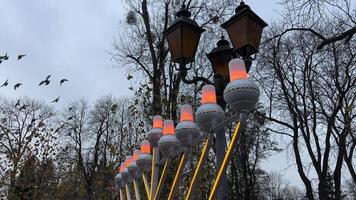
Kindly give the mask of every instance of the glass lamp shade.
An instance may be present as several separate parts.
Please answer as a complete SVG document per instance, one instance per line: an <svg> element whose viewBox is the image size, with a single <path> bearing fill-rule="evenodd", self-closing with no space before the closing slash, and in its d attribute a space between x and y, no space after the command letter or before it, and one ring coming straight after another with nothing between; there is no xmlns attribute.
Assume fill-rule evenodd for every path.
<svg viewBox="0 0 356 200"><path fill-rule="evenodd" d="M143 140L141 144L141 147L140 148L142 153L146 154L150 154L151 152L151 146L149 142L150 141L144 140Z"/></svg>
<svg viewBox="0 0 356 200"><path fill-rule="evenodd" d="M126 169L133 160L133 157L131 156L126 156L125 165L125 167Z"/></svg>
<svg viewBox="0 0 356 200"><path fill-rule="evenodd" d="M215 87L212 85L205 85L204 87L203 85L202 92L202 104L207 104L209 103L216 104L217 100L216 99L216 94Z"/></svg>
<svg viewBox="0 0 356 200"><path fill-rule="evenodd" d="M233 58L233 50L230 46L228 41L226 41L223 35L219 41L218 41L217 45L207 56L209 60L210 61L215 75L219 74L220 75L225 78L227 78L229 74L228 69L228 65L229 61Z"/></svg>
<svg viewBox="0 0 356 200"><path fill-rule="evenodd" d="M153 117L153 128L163 128L163 120L162 116L158 115L157 115Z"/></svg>
<svg viewBox="0 0 356 200"><path fill-rule="evenodd" d="M138 158L141 152L140 151L140 150L135 149L133 152L133 161L136 161Z"/></svg>
<svg viewBox="0 0 356 200"><path fill-rule="evenodd" d="M193 111L191 106L189 105L183 105L181 106L180 121L193 121Z"/></svg>
<svg viewBox="0 0 356 200"><path fill-rule="evenodd" d="M222 24L222 27L227 30L228 34L233 46L234 50L238 52L242 57L247 57L258 52L259 47L261 39L263 28L267 26L267 23L262 20L259 16L250 9L251 8L242 1L241 4L237 7L235 11L235 15L230 18L229 20Z"/></svg>
<svg viewBox="0 0 356 200"><path fill-rule="evenodd" d="M121 174L125 169L125 163L123 163L125 162L121 163L119 171Z"/></svg>
<svg viewBox="0 0 356 200"><path fill-rule="evenodd" d="M168 42L169 49L171 54L172 61L176 63L187 64L194 61L199 41L201 35L205 30L199 27L197 23L193 20L189 18L191 14L187 9L183 6L181 10L176 14L177 18L173 23L164 33L165 36Z"/></svg>
<svg viewBox="0 0 356 200"><path fill-rule="evenodd" d="M164 123L163 131L163 135L174 135L175 133L174 123L173 120L165 120Z"/></svg>
<svg viewBox="0 0 356 200"><path fill-rule="evenodd" d="M230 81L238 80L243 79L248 79L248 74L247 74L244 60L239 58L238 58L231 60L229 63Z"/></svg>

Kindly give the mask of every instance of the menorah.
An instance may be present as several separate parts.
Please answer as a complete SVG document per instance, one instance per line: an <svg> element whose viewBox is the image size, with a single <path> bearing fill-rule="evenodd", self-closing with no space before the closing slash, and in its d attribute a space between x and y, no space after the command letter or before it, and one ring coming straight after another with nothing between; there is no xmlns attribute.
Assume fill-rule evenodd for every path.
<svg viewBox="0 0 356 200"><path fill-rule="evenodd" d="M214 199L223 173L226 169L236 147L239 136L245 125L248 113L254 108L258 100L260 93L258 87L254 81L248 78L243 59L236 58L230 61L229 66L231 82L226 87L224 91L224 98L226 102L234 112L232 116L225 118L225 113L221 107L217 104L215 89L214 85L205 85L202 89L202 101L195 114L195 122L194 120L192 107L189 105L181 105L180 121L175 128L172 120L163 120L161 116L155 116L153 120L153 128L147 133L146 140L142 141L141 150L134 150L132 156L127 156L125 162L121 163L120 172L116 177L116 181L121 199L131 200L131 194L128 185L132 183L135 191L134 195L137 200L141 199L137 182L141 177L145 187L147 199L152 200L158 200L166 178L171 161L179 156L180 159L168 197L169 200L174 199L175 193L179 184L183 170L191 149L202 142L204 143L194 174L187 190L185 199L188 200L194 199L194 191L198 182L203 165L205 164L215 131L220 129L237 120L236 127L229 144L221 166L218 171L217 176L210 193L209 200ZM148 172L151 171L150 184L149 183L147 177ZM159 178L158 176L161 165L163 168ZM160 151L163 156L160 160Z"/></svg>
<svg viewBox="0 0 356 200"><path fill-rule="evenodd" d="M248 114L255 106L258 100L260 92L255 82L248 77L248 72L252 64L252 56L258 52L263 29L267 24L242 1L235 10L235 14L222 25L229 35L233 48L231 48L228 41L222 36L216 47L207 56L211 63L214 74L214 83L203 77L194 77L190 80L187 79L187 72L191 67L185 66L194 61L200 37L204 31L194 20L190 18L191 14L185 5L176 13L177 18L173 23L164 33L168 43L172 62L180 64L177 68L181 80L187 84L193 84L200 81L206 83L202 90L202 104L197 108L194 118L192 106L188 105L181 105L180 121L175 128L173 121L168 119L163 121L161 116L154 116L152 129L146 135L146 140L142 141L141 151L134 150L132 156L127 156L125 161L121 164L119 172L115 178L118 191L121 200L125 199L131 200L132 196L129 185L134 184L134 197L138 200L142 199L137 182L142 179L147 199L152 200L159 200L172 160L179 158L179 164L175 172L173 182L169 189L168 200L174 199L187 160L191 156L191 149L203 144L198 161L184 199L189 200L194 199L195 192L203 167L206 163L209 151L215 138L217 174L209 195L209 200L217 199L222 200L227 199L226 169L235 151L240 134L246 123ZM235 130L226 151L225 127L236 121ZM227 117L224 112L226 103L235 113Z"/></svg>

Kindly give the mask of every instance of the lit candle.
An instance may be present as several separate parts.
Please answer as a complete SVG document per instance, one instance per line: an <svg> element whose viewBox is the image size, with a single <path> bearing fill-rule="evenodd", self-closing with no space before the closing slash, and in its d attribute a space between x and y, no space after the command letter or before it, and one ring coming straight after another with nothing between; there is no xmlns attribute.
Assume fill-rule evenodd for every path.
<svg viewBox="0 0 356 200"><path fill-rule="evenodd" d="M125 169L125 162L122 162L120 166L119 172L122 173Z"/></svg>
<svg viewBox="0 0 356 200"><path fill-rule="evenodd" d="M158 115L156 115L155 117L154 115L153 122L153 128L163 128L163 120L162 116Z"/></svg>
<svg viewBox="0 0 356 200"><path fill-rule="evenodd" d="M144 154L150 154L151 152L151 147L149 141L145 140L143 140L141 144L141 152Z"/></svg>
<svg viewBox="0 0 356 200"><path fill-rule="evenodd" d="M203 85L202 92L202 104L207 104L209 103L216 104L216 94L215 87L212 85L205 85L204 87Z"/></svg>
<svg viewBox="0 0 356 200"><path fill-rule="evenodd" d="M175 133L174 124L173 120L164 120L163 135L174 135Z"/></svg>
<svg viewBox="0 0 356 200"><path fill-rule="evenodd" d="M248 79L248 75L246 71L245 63L242 59L238 58L237 58L235 59L234 59L229 62L229 66L230 82L236 80L244 79Z"/></svg>
<svg viewBox="0 0 356 200"><path fill-rule="evenodd" d="M133 161L136 161L138 158L141 152L139 151L141 150L136 150L136 148L133 152Z"/></svg>
<svg viewBox="0 0 356 200"><path fill-rule="evenodd" d="M181 106L180 121L193 121L193 114L192 107L189 105L183 105Z"/></svg>
<svg viewBox="0 0 356 200"><path fill-rule="evenodd" d="M132 156L126 156L125 164L125 168L127 168L129 165L133 160L132 161Z"/></svg>

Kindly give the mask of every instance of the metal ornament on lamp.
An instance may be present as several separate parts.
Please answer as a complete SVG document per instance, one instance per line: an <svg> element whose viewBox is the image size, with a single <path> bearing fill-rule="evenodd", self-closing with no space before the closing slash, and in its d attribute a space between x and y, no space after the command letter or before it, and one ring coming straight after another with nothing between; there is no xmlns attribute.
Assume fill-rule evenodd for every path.
<svg viewBox="0 0 356 200"><path fill-rule="evenodd" d="M199 127L193 120L193 114L192 107L189 105L182 105L181 107L180 120L175 129L176 131L176 135L177 139L181 142L183 146L188 147L189 147L192 142L198 137L199 137L200 131L201 131Z"/></svg>
<svg viewBox="0 0 356 200"><path fill-rule="evenodd" d="M122 184L123 186L127 183L129 178L129 174L126 168L125 167L125 162L123 162L122 164L121 162L120 171L120 172L122 180Z"/></svg>
<svg viewBox="0 0 356 200"><path fill-rule="evenodd" d="M152 156L150 153L150 145L149 141L145 140L143 140L141 144L141 152L136 161L137 166L139 167L142 172L147 172L151 170Z"/></svg>
<svg viewBox="0 0 356 200"><path fill-rule="evenodd" d="M134 150L133 157L130 159L132 159L127 168L128 168L128 170L132 178L136 178L137 176L140 172L140 170L136 163L137 158L139 157L140 151L138 150Z"/></svg>
<svg viewBox="0 0 356 200"><path fill-rule="evenodd" d="M158 143L158 147L161 152L165 155L170 156L174 153L173 152L180 148L181 145L175 135L174 122L171 120L165 120L164 123L163 131L163 135L160 139Z"/></svg>
<svg viewBox="0 0 356 200"><path fill-rule="evenodd" d="M197 124L199 125L201 129L205 131L209 131L212 128L217 124L221 122L225 119L225 114L223 110L216 102L216 98L215 87L212 85L204 85L202 89L202 105L198 107L195 116Z"/></svg>
<svg viewBox="0 0 356 200"><path fill-rule="evenodd" d="M157 147L158 143L159 140L162 135L163 122L163 118L161 116L157 115L153 117L153 126L151 130L147 133L146 138L151 144L153 147Z"/></svg>
<svg viewBox="0 0 356 200"><path fill-rule="evenodd" d="M115 182L118 188L119 188L123 187L123 183L122 185L123 181L120 173L118 173L115 177Z"/></svg>
<svg viewBox="0 0 356 200"><path fill-rule="evenodd" d="M240 59L241 58L237 58L230 61L229 65L230 77L230 84L229 82L224 91L224 98L226 102L235 112L240 113L244 112L248 113L254 108L258 101L260 93L259 88L253 80L249 79L246 71L245 64L244 60Z"/></svg>

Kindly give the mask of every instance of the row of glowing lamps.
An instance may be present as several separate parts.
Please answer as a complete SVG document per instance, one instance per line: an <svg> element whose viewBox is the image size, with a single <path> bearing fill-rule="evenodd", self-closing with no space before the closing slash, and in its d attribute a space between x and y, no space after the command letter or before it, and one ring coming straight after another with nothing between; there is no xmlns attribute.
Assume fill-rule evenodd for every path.
<svg viewBox="0 0 356 200"><path fill-rule="evenodd" d="M134 150L132 156L127 156L125 161L121 163L118 173L115 178L116 183L119 188L127 187L127 183L137 178L142 174L151 170L152 166L152 147L157 147L164 156L172 157L177 150L182 147L189 148L194 144L197 138L201 135L202 131L208 132L218 124L225 120L225 113L221 107L217 104L216 99L215 89L213 85L205 85L202 89L202 95L201 106L199 106L195 114L195 119L196 123L194 122L193 111L191 105L181 105L180 120L175 129L173 120L165 120L160 116L153 117L153 127L146 135L147 140L143 140L139 150ZM243 59L236 58L230 61L229 66L230 81L224 91L224 99L229 106L237 113L249 113L255 106L259 97L259 91L258 87L253 80L249 79ZM147 181L144 180L148 197Z"/></svg>

